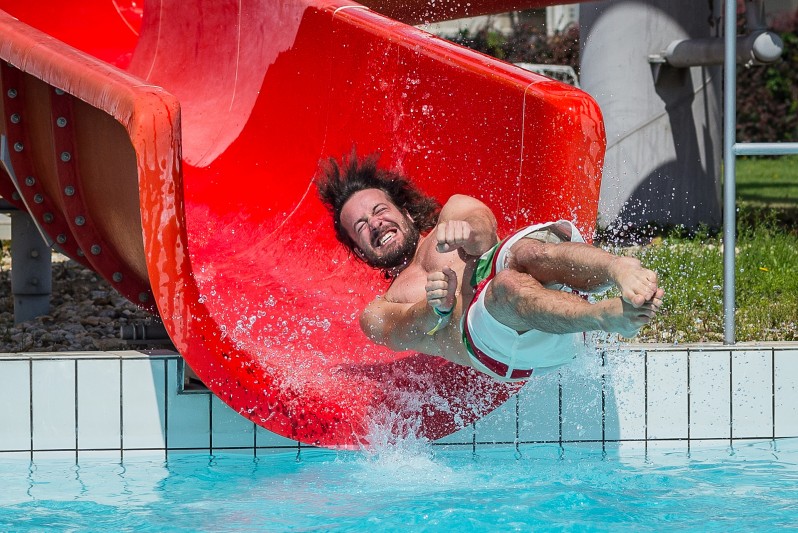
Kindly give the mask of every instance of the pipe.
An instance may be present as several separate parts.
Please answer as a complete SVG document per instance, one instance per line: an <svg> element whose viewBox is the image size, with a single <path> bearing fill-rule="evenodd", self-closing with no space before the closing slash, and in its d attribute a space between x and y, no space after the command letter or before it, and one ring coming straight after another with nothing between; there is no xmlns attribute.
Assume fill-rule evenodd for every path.
<svg viewBox="0 0 798 533"><path fill-rule="evenodd" d="M771 142L773 143L736 143L733 148L735 155L743 155L747 156L756 155L779 155L798 154L798 143Z"/></svg>
<svg viewBox="0 0 798 533"><path fill-rule="evenodd" d="M724 31L725 48L724 65L724 91L723 144L724 148L723 229L723 277L724 344L731 345L736 343L735 328L735 287L736 283L735 272L736 224L736 156L734 149L736 138L736 38L736 1L725 0Z"/></svg>
<svg viewBox="0 0 798 533"><path fill-rule="evenodd" d="M167 341L172 343L163 324L159 322L153 322L155 323L126 325L120 327L120 338L124 340L143 341Z"/></svg>
<svg viewBox="0 0 798 533"><path fill-rule="evenodd" d="M672 41L660 55L651 56L650 62L655 63L667 62L671 66L680 68L711 65L719 65L724 63L725 55L724 39L716 38L707 38L703 39L688 39ZM783 50L783 42L779 35L768 31L759 31L743 36L736 37L736 62L746 65L773 63L781 57Z"/></svg>

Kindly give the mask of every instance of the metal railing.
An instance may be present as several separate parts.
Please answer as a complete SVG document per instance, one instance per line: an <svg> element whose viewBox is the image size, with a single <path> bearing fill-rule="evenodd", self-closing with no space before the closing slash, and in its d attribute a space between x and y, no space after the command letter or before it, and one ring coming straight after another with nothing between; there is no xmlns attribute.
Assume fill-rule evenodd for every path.
<svg viewBox="0 0 798 533"><path fill-rule="evenodd" d="M735 344L736 277L735 260L736 234L736 156L741 155L777 155L798 154L798 143L736 143L736 42L737 2L733 0L725 0L724 29L725 48L724 67L724 132L723 149L724 153L723 226L723 244L724 279L723 292L724 324L724 344ZM761 2L746 2L746 9L761 9Z"/></svg>

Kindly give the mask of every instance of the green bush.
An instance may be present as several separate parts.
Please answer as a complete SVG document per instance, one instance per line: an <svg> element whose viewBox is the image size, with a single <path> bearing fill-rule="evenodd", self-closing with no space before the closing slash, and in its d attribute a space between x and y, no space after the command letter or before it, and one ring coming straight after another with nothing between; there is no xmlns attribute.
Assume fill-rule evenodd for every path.
<svg viewBox="0 0 798 533"><path fill-rule="evenodd" d="M798 9L794 15L780 18L774 24L774 31L780 34L784 43L784 50L781 61L770 65L738 66L737 117L737 139L742 142L769 142L798 140L798 58ZM563 65L570 65L579 73L579 27L572 27L561 33L549 37L543 28L527 23L520 23L515 25L510 35L506 36L486 26L473 34L465 30L452 40L457 43L509 62L522 62ZM738 20L739 31L745 32L745 18L741 16Z"/></svg>
<svg viewBox="0 0 798 533"><path fill-rule="evenodd" d="M769 65L745 66L739 65L737 71L737 140L741 142L773 142L798 140L798 60L798 11L791 17L783 17L776 20L773 29L780 35L784 43L781 61ZM745 32L744 19L740 17L739 32Z"/></svg>

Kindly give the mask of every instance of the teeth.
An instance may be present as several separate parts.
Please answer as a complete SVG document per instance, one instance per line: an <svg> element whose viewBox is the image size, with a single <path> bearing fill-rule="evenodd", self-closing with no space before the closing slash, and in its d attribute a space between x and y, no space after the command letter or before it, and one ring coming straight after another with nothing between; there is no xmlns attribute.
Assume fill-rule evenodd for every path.
<svg viewBox="0 0 798 533"><path fill-rule="evenodd" d="M394 237L395 233L393 232L387 232L380 240L380 245L383 245L390 241Z"/></svg>

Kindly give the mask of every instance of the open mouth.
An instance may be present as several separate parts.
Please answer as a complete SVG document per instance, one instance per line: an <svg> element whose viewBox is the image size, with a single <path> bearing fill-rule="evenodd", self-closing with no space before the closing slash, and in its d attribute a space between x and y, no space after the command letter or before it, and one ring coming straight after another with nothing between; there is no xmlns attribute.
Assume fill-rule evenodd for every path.
<svg viewBox="0 0 798 533"><path fill-rule="evenodd" d="M375 239L373 244L375 248L383 247L389 243L394 240L398 232L396 229L389 229L376 239Z"/></svg>

